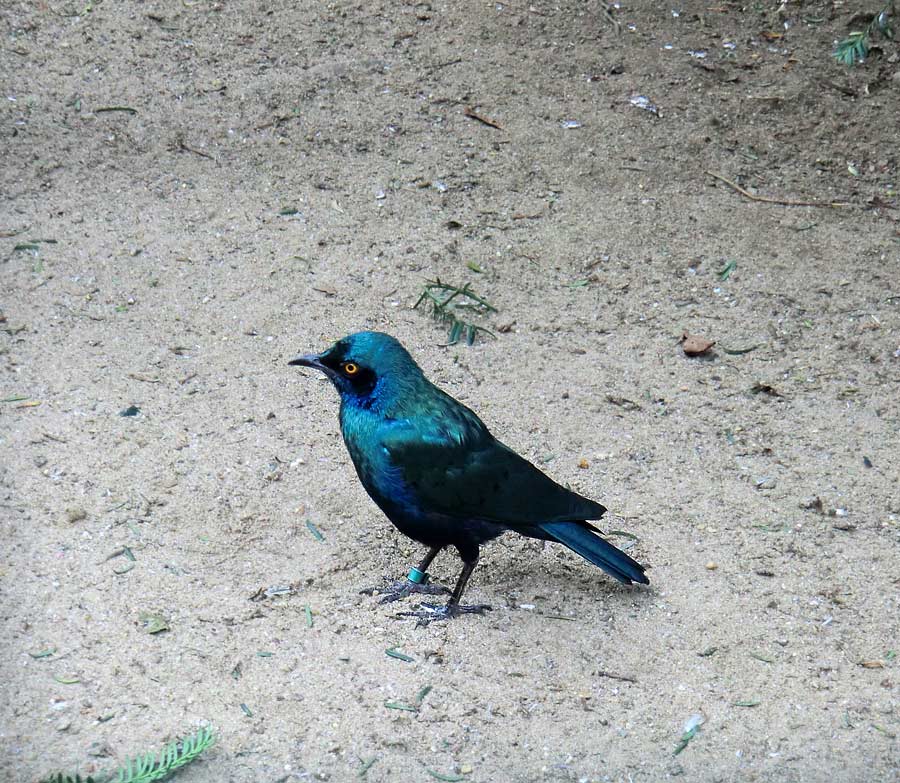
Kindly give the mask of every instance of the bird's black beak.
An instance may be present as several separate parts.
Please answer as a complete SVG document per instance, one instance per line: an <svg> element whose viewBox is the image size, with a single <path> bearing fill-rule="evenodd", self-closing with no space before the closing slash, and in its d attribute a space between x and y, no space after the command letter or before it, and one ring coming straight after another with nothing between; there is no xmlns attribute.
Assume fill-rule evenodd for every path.
<svg viewBox="0 0 900 783"><path fill-rule="evenodd" d="M288 362L288 365L308 367L322 371L326 371L326 367L321 363L321 354L310 354L308 355L301 355L296 357Z"/></svg>

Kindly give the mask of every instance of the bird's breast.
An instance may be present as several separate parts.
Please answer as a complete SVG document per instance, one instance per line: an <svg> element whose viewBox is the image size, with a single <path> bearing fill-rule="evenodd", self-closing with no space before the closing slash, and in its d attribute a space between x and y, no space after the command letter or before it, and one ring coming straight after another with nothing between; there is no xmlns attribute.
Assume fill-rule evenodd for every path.
<svg viewBox="0 0 900 783"><path fill-rule="evenodd" d="M415 514L417 507L416 501L400 470L391 460L389 451L382 444L379 432L384 423L379 417L367 415L365 411L342 411L341 422L344 441L363 487L388 516L392 518L399 514Z"/></svg>

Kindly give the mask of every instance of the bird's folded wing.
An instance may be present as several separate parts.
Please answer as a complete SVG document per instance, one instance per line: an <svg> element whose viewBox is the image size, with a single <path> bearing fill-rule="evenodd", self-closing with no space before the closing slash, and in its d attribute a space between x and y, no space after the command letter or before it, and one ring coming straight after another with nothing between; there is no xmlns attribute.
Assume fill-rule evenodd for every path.
<svg viewBox="0 0 900 783"><path fill-rule="evenodd" d="M428 510L458 518L487 520L517 528L550 521L599 519L605 511L604 507L559 485L526 460L498 441L483 427L461 431L430 424L424 427L410 422L398 423L381 433L381 441L391 463L400 473L408 491Z"/></svg>

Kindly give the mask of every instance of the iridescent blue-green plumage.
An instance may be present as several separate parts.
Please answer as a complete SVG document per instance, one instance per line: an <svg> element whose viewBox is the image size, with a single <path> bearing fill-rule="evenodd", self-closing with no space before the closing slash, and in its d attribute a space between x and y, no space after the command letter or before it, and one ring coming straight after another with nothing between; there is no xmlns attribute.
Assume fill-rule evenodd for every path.
<svg viewBox="0 0 900 783"><path fill-rule="evenodd" d="M480 419L471 410L430 383L404 347L392 336L375 332L360 332L344 338L322 354L299 357L290 363L322 370L332 380L340 395L340 422L342 434L361 481L368 493L401 532L431 548L425 566L443 546L456 546L466 566L448 607L452 612L478 557L479 546L508 530L538 539L559 541L624 583L648 583L642 566L604 540L587 520L598 520L607 510L601 505L564 488L492 436Z"/></svg>

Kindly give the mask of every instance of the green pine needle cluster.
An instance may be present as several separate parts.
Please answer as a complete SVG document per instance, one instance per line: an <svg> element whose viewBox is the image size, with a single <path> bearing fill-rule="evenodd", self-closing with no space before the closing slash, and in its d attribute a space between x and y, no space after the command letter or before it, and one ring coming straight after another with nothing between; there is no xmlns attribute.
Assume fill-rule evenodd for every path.
<svg viewBox="0 0 900 783"><path fill-rule="evenodd" d="M107 775L82 777L77 774L55 773L41 783L151 783L162 780L176 770L190 763L215 743L216 739L215 733L210 727L204 727L192 735L180 741L173 741L157 754L152 751L137 757L127 759L126 763L111 774Z"/></svg>
<svg viewBox="0 0 900 783"><path fill-rule="evenodd" d="M426 281L425 288L413 308L417 308L424 303L430 305L434 319L449 323L448 345L456 344L464 336L468 346L474 343L477 333L482 332L494 336L488 329L468 321L464 316L471 314L478 316L493 312L498 312L496 308L484 299L472 292L468 283L461 287L444 283L437 278L433 281Z"/></svg>
<svg viewBox="0 0 900 783"><path fill-rule="evenodd" d="M894 34L891 25L891 17L893 10L893 0L890 1L874 16L863 31L854 31L836 45L833 55L839 62L846 66L851 66L863 62L867 55L871 44L872 37L876 32L889 39L893 39Z"/></svg>

